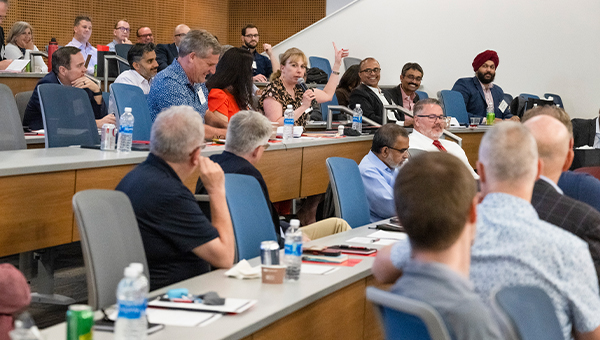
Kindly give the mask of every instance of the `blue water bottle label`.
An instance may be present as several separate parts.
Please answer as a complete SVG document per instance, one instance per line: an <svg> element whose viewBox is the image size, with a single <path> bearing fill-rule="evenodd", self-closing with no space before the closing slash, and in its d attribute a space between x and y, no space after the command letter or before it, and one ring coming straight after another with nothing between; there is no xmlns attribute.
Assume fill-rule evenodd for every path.
<svg viewBox="0 0 600 340"><path fill-rule="evenodd" d="M140 304L130 301L119 301L118 306L118 318L131 319L139 319L142 315L145 309L145 301Z"/></svg>
<svg viewBox="0 0 600 340"><path fill-rule="evenodd" d="M292 118L285 118L284 121L284 125L293 125L294 123L294 119Z"/></svg>
<svg viewBox="0 0 600 340"><path fill-rule="evenodd" d="M285 246L285 255L301 256L302 254L302 243L286 243Z"/></svg>
<svg viewBox="0 0 600 340"><path fill-rule="evenodd" d="M121 133L132 133L133 131L133 127L131 126L125 125L121 125L119 131Z"/></svg>

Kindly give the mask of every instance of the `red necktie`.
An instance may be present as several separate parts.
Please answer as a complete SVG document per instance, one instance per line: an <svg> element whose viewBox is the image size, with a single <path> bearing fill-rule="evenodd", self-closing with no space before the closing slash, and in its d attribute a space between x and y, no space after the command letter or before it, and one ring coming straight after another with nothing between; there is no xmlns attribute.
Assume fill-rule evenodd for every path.
<svg viewBox="0 0 600 340"><path fill-rule="evenodd" d="M448 152L447 151L444 147L439 140L434 140L433 143L433 145L437 147L440 151L444 152Z"/></svg>

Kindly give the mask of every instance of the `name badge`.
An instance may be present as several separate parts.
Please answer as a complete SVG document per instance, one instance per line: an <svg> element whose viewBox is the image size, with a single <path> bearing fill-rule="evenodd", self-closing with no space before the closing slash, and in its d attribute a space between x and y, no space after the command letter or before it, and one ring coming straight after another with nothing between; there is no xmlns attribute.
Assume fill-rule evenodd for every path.
<svg viewBox="0 0 600 340"><path fill-rule="evenodd" d="M499 104L499 108L502 113L504 113L504 112L508 106L508 105L505 100L501 100L503 101Z"/></svg>
<svg viewBox="0 0 600 340"><path fill-rule="evenodd" d="M252 65L252 69L257 69L257 66L256 61L253 61Z"/></svg>
<svg viewBox="0 0 600 340"><path fill-rule="evenodd" d="M205 104L206 102L206 98L201 88L198 92L198 96L200 100L201 104Z"/></svg>

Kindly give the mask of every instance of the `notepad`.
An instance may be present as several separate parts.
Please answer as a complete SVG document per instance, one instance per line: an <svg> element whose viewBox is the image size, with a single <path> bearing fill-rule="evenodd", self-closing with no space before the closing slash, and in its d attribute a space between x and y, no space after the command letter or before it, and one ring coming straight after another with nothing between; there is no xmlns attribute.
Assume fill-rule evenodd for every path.
<svg viewBox="0 0 600 340"><path fill-rule="evenodd" d="M368 235L368 237L372 238L387 239L399 240L407 238L407 236L405 233L393 232L392 232L380 230Z"/></svg>
<svg viewBox="0 0 600 340"><path fill-rule="evenodd" d="M162 301L158 298L148 303L148 307L157 308L165 308L178 310L182 310L206 312L233 313L232 314L242 313L256 304L257 300L226 298L224 305L207 305L200 303L187 303L167 301Z"/></svg>

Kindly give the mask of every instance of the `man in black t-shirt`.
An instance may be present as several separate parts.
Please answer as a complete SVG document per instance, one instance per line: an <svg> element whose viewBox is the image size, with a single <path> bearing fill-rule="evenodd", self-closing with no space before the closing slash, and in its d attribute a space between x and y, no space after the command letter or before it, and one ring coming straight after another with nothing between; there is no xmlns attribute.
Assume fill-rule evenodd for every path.
<svg viewBox="0 0 600 340"><path fill-rule="evenodd" d="M130 199L134 210L144 245L150 273L150 289L153 290L208 272L210 263L213 267L227 268L232 266L234 258L234 237L231 219L225 197L224 174L220 166L200 154L204 145L204 128L201 116L189 106L174 106L160 113L152 126L150 154L146 160L125 176L116 189L124 192ZM192 193L183 183L199 173L211 198L212 224L201 211Z"/></svg>

